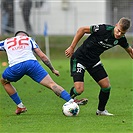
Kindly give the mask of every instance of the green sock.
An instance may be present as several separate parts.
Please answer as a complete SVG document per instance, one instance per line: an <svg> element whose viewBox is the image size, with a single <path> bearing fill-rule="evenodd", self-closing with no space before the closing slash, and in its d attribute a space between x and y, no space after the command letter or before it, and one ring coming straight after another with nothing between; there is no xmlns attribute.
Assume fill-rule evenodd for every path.
<svg viewBox="0 0 133 133"><path fill-rule="evenodd" d="M74 87L73 86L70 91L70 96L73 98L81 94L77 93L76 89Z"/></svg>
<svg viewBox="0 0 133 133"><path fill-rule="evenodd" d="M99 101L98 108L100 111L104 111L105 109L105 107L109 98L110 94L110 91L111 87L107 88L101 88L99 95Z"/></svg>

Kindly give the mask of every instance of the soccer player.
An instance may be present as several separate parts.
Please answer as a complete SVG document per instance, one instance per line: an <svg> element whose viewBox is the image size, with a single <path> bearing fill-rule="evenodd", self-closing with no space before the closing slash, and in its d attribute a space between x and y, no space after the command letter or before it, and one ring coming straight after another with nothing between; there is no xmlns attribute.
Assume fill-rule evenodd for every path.
<svg viewBox="0 0 133 133"><path fill-rule="evenodd" d="M68 93L60 86L54 82L48 73L39 63L33 53L33 52L37 54L35 55L38 55L42 61L52 72L54 74L57 76L59 76L59 72L53 67L50 61L46 55L42 52L38 45L26 32L22 31L18 31L17 33L16 31L15 37L8 38L0 42L0 48L1 52L2 50L6 51L8 58L9 63L9 67L6 68L2 75L1 82L4 88L13 101L16 103L17 107L16 111L15 112L17 115L23 113L27 111L26 107L25 107L20 98L15 88L11 83L12 82L16 82L21 79L24 75L26 75L32 78L33 80L50 89L58 96L59 96L66 101L72 101L69 93Z"/></svg>
<svg viewBox="0 0 133 133"><path fill-rule="evenodd" d="M96 25L81 27L78 30L70 46L65 50L65 54L67 57L71 57L70 63L71 69L71 75L73 78L74 83L74 87L71 88L70 93L71 97L74 98L79 95L84 91L84 74L86 70L98 84L100 86L99 101L98 108L96 112L96 115L113 115L106 110L105 107L109 98L111 87L109 79L107 73L102 64L100 60L100 55L105 51L117 45L118 45L125 49L128 54L133 58L133 50L130 45L129 45L125 36L125 34L130 27L131 25L131 20L127 18L123 17L118 22L115 26L104 24ZM76 46L79 41L84 35L85 33L90 35L76 51L74 53L74 50ZM77 103L80 104L86 104L88 100L89 99L84 99L78 100L77 98Z"/></svg>

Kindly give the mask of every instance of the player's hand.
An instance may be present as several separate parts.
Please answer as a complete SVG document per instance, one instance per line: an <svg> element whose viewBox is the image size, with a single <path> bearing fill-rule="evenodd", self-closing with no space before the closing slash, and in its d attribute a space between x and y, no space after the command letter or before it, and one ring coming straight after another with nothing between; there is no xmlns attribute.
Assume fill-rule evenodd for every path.
<svg viewBox="0 0 133 133"><path fill-rule="evenodd" d="M58 71L54 69L52 72L57 76L60 76L59 71Z"/></svg>
<svg viewBox="0 0 133 133"><path fill-rule="evenodd" d="M74 50L71 46L69 47L65 50L65 54L67 57L68 58L72 56L74 52Z"/></svg>

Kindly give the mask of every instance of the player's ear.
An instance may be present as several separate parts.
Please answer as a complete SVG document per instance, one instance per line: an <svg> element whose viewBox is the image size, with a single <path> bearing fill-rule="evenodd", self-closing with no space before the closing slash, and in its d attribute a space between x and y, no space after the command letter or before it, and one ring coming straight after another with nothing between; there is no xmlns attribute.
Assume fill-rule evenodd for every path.
<svg viewBox="0 0 133 133"><path fill-rule="evenodd" d="M117 22L115 26L118 26L118 24Z"/></svg>

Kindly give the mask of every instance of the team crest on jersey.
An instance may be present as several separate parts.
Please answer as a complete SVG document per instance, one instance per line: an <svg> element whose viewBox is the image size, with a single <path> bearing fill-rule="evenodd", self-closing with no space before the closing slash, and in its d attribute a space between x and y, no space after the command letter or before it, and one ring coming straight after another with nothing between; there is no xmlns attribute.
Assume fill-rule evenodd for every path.
<svg viewBox="0 0 133 133"><path fill-rule="evenodd" d="M118 40L115 40L114 43L114 45L118 44Z"/></svg>

